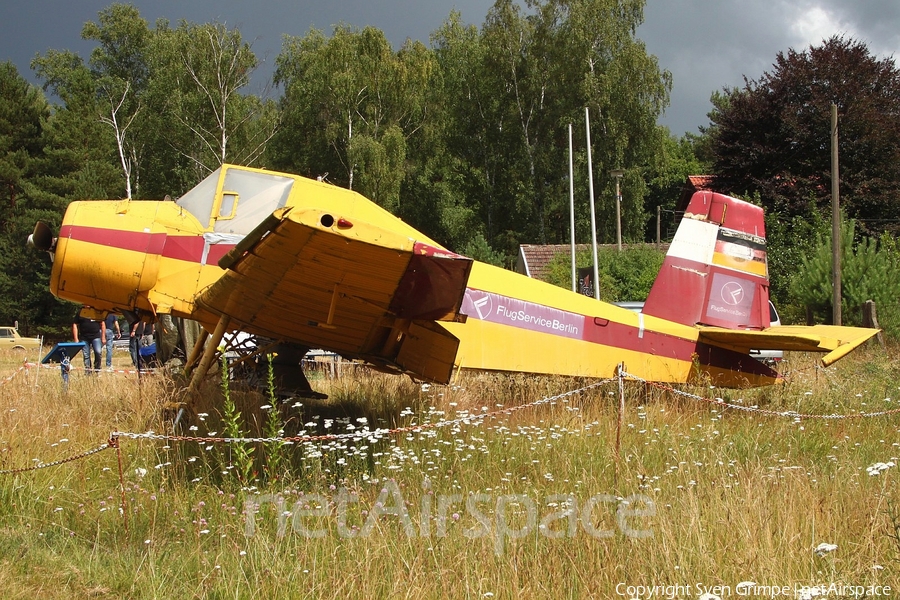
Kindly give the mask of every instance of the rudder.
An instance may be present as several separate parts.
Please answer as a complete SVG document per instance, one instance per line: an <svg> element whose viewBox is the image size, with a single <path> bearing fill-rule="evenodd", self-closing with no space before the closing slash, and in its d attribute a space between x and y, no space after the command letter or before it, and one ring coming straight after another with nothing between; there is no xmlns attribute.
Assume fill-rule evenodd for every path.
<svg viewBox="0 0 900 600"><path fill-rule="evenodd" d="M709 191L699 191L693 195L643 309L644 313L687 325L702 324L732 329L761 329L769 327L767 256L763 209L744 201Z"/></svg>

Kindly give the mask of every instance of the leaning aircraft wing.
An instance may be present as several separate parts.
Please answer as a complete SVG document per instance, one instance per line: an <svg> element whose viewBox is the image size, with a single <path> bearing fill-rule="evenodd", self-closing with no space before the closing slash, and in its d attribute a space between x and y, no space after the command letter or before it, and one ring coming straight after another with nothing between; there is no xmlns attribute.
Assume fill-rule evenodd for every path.
<svg viewBox="0 0 900 600"><path fill-rule="evenodd" d="M319 210L283 208L275 211L218 262L226 273L197 298L198 311L230 317L229 327L284 341L330 350L349 358L362 359L386 370L408 373L435 382L449 382L459 341L436 322L465 320L460 311L472 260L375 225L338 217Z"/></svg>
<svg viewBox="0 0 900 600"><path fill-rule="evenodd" d="M760 330L738 330L706 327L700 328L699 341L711 345L746 353L751 349L756 349L819 352L826 353L822 360L823 365L829 366L878 333L878 329L822 325L812 326L781 326Z"/></svg>

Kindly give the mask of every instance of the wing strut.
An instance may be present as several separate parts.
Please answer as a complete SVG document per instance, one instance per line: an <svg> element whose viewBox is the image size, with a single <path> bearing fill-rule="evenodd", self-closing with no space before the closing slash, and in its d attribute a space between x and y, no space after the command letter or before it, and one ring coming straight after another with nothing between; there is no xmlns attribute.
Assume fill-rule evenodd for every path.
<svg viewBox="0 0 900 600"><path fill-rule="evenodd" d="M226 331L230 320L229 316L223 314L220 318L213 333L206 346L199 364L192 376L187 392L187 398L190 400L199 388L201 382L210 368L213 358ZM192 352L192 355L196 353Z"/></svg>
<svg viewBox="0 0 900 600"><path fill-rule="evenodd" d="M201 328L197 339L185 364L183 371L183 375L187 378L190 374L192 369L199 359L205 346L205 343L209 337L209 332L205 329Z"/></svg>

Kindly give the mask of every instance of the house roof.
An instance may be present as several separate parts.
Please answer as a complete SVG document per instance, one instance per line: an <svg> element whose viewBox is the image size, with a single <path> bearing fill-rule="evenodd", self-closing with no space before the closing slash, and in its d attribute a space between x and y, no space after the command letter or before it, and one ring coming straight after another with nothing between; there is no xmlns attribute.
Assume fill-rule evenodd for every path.
<svg viewBox="0 0 900 600"><path fill-rule="evenodd" d="M677 203L675 210L681 212L685 211L694 193L701 190L716 191L716 176L710 175L688 175Z"/></svg>
<svg viewBox="0 0 900 600"><path fill-rule="evenodd" d="M545 280L550 262L555 255L562 253L567 257L571 257L571 244L538 245L522 244L520 248L515 271L536 279ZM576 244L576 253L590 248L590 244Z"/></svg>

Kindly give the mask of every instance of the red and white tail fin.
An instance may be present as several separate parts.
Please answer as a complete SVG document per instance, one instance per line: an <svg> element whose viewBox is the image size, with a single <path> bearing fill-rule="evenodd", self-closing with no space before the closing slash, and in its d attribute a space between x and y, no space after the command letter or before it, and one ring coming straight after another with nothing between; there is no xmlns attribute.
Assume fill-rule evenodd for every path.
<svg viewBox="0 0 900 600"><path fill-rule="evenodd" d="M763 209L741 200L709 191L700 191L693 195L643 309L643 313L688 325L702 324L732 329L762 329L770 326L766 244Z"/></svg>

